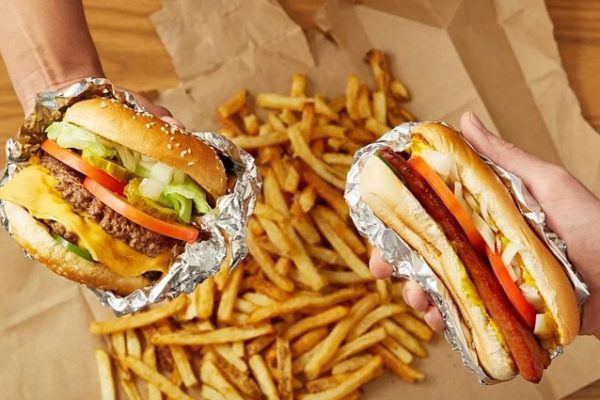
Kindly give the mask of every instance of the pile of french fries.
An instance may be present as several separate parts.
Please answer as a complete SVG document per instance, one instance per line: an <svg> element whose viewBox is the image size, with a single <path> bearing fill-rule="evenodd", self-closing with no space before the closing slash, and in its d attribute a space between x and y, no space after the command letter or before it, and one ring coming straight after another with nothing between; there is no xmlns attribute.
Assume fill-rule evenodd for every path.
<svg viewBox="0 0 600 400"><path fill-rule="evenodd" d="M421 381L425 375L412 365L413 359L428 356L423 343L431 341L433 333L418 315L401 300L402 280L374 280L368 269L369 244L358 236L350 223L348 209L342 195L346 176L355 151L399 123L415 119L403 106L410 94L401 82L392 78L383 52L373 49L365 56L373 71L377 88L372 92L355 74L349 77L344 95L331 99L307 95L305 75L293 75L290 95L262 93L255 96L256 109L250 108L247 90L236 94L217 110L223 125L222 133L255 155L264 182L263 193L249 222L248 243L250 256L232 272L223 267L218 274L200 284L194 292L149 310L114 320L93 322L91 333L107 336L111 354L99 348L96 353L104 399L115 399L115 382L119 382L128 399L190 399L197 395L210 400L233 399L359 399L362 386L381 374L384 366L407 382Z"/></svg>

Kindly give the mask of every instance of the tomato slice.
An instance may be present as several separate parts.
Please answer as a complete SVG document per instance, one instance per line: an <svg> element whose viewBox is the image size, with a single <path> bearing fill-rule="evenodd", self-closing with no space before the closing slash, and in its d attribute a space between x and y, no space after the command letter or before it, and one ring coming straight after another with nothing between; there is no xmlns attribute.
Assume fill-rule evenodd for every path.
<svg viewBox="0 0 600 400"><path fill-rule="evenodd" d="M173 238L190 242L195 242L199 235L199 230L192 226L188 226L180 224L167 222L152 216L138 209L130 204L123 198L112 192L102 185L91 178L86 178L83 183L84 187L93 194L96 198L116 212L143 227L151 231Z"/></svg>
<svg viewBox="0 0 600 400"><path fill-rule="evenodd" d="M479 254L484 255L487 247L483 238L476 228L470 215L462 206L458 200L442 179L429 165L422 157L413 157L408 160L409 165L422 177L423 177L457 220L475 249Z"/></svg>
<svg viewBox="0 0 600 400"><path fill-rule="evenodd" d="M486 245L486 252L491 265L496 277L503 288L509 299L523 319L532 330L535 325L536 312L532 305L526 300L521 291L514 281L512 279L507 269L502 260L501 255L493 252Z"/></svg>
<svg viewBox="0 0 600 400"><path fill-rule="evenodd" d="M126 184L117 180L104 171L93 166L75 153L67 149L62 148L52 140L47 140L42 143L41 148L48 153L70 167L100 183L115 193L122 194Z"/></svg>

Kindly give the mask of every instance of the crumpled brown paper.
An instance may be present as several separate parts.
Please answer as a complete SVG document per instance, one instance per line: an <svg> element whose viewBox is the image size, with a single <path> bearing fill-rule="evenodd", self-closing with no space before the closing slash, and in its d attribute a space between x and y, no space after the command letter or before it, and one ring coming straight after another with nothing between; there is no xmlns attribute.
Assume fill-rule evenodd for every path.
<svg viewBox="0 0 600 400"><path fill-rule="evenodd" d="M219 127L215 116L216 106L244 86L252 92L289 90L291 73L302 72L309 74L311 86L326 96L341 93L348 73L356 72L372 86L369 69L361 60L366 50L377 46L390 55L394 74L406 82L415 96L409 109L422 118L457 122L462 110L473 109L502 136L546 159L563 163L596 194L600 193L600 138L582 118L576 100L567 83L552 36L552 27L542 0L364 0L358 4L331 0L319 15L319 24L335 41L312 31L306 37L274 0L164 0L164 8L153 16L153 21L172 58L183 84L162 94L159 100L191 129L208 130ZM87 332L91 319L111 316L88 291L25 258L17 245L5 232L0 235L3 275L0 281L0 377L1 397L13 399L97 399L99 394L93 351L102 341ZM417 363L429 375L424 383L411 386L388 374L368 386L365 398L382 399L485 399L526 398L533 400L561 398L600 378L600 345L592 338L580 338L554 361L540 385L527 384L520 379L490 387L480 386L440 336L430 348L430 357Z"/></svg>

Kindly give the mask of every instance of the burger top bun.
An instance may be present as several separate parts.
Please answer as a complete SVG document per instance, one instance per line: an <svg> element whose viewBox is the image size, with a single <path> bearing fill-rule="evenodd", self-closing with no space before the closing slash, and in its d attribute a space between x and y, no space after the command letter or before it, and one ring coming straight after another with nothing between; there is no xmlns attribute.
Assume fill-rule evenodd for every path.
<svg viewBox="0 0 600 400"><path fill-rule="evenodd" d="M558 332L558 343L563 346L574 340L580 330L580 315L573 289L561 265L530 227L517 208L510 194L497 176L472 149L457 132L441 124L425 123L417 126L413 133L413 140L420 140L435 150L452 156L457 162L459 178L463 186L477 201L482 207L486 207L491 218L498 228L500 233L520 247L519 253L522 258L524 266L535 282L535 286L538 290L557 324Z"/></svg>
<svg viewBox="0 0 600 400"><path fill-rule="evenodd" d="M63 120L85 128L112 141L185 172L214 198L221 196L225 193L227 186L227 176L223 164L215 151L205 143L160 119L147 113L138 113L121 103L101 98L94 98L75 103L66 110Z"/></svg>

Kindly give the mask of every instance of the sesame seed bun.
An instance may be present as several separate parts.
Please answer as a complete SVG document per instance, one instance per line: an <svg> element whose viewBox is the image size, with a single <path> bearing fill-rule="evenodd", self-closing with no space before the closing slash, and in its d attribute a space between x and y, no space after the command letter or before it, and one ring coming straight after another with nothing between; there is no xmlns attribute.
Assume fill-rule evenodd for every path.
<svg viewBox="0 0 600 400"><path fill-rule="evenodd" d="M68 108L64 115L63 120L85 128L103 137L185 172L214 198L218 198L225 193L227 186L227 177L224 166L214 149L188 133L148 113L138 113L120 102L99 98L94 98L78 102Z"/></svg>

